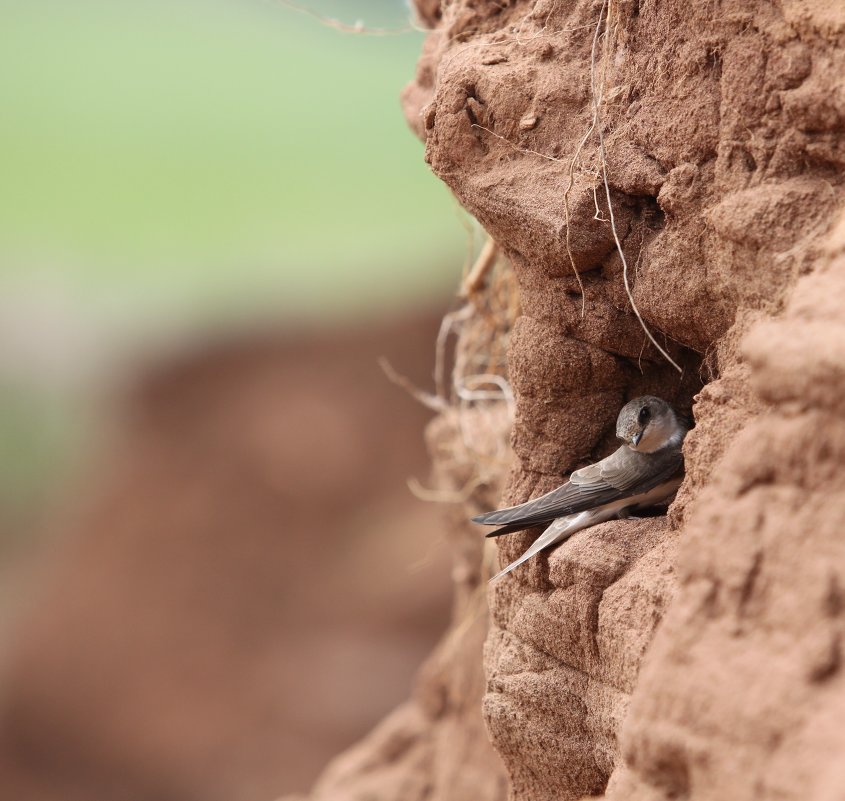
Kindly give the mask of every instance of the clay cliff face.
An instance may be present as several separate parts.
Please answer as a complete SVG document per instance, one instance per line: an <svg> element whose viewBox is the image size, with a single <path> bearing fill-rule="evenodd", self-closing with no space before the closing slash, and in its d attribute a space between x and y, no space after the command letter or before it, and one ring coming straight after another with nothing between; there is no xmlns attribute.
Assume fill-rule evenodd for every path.
<svg viewBox="0 0 845 801"><path fill-rule="evenodd" d="M784 314L756 326L744 340L742 354L749 367L751 391L763 408L733 438L687 518L677 562L679 588L646 658L623 732L623 759L611 779L607 798L630 801L670 798L718 799L841 799L843 784L845 675L842 671L845 551L845 393L845 215L814 272L799 279ZM718 385L702 392L701 410L722 409L728 398ZM698 446L706 446L707 432L703 427Z"/></svg>
<svg viewBox="0 0 845 801"><path fill-rule="evenodd" d="M486 680L482 709L487 733L504 766L513 800L558 801L605 793L609 799L832 799L841 797L845 676L841 669L845 596L845 375L845 223L831 235L842 205L845 158L845 7L838 3L756 2L454 0L419 5L423 18L437 27L428 36L416 79L404 93L405 113L426 146L426 160L506 254L517 278L522 313L510 332L508 375L517 403L511 443L516 457L502 501L519 503L560 483L566 473L613 448L613 421L625 400L645 392L662 396L694 414L696 425L685 446L688 477L667 517L599 525L520 568L489 590L490 623L483 658ZM490 782L458 796L434 782L412 797L385 791L371 798L502 798L502 785ZM655 338L684 370L680 375L647 339L624 288L624 267L611 223L611 211L636 305ZM479 753L487 748L467 708L446 716L456 737L476 736ZM506 565L531 542L534 532L501 538L498 562ZM429 753L431 770L454 769L460 758L445 748ZM471 498L466 513L490 507L490 494ZM482 775L477 763L463 765L465 775ZM462 659L482 658L468 646Z"/></svg>

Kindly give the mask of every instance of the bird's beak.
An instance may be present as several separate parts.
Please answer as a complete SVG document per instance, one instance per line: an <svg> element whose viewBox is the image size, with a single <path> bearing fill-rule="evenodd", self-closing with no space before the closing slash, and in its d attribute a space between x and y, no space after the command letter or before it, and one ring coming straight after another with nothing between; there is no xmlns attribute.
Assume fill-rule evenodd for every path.
<svg viewBox="0 0 845 801"><path fill-rule="evenodd" d="M643 433L642 431L635 433L632 438L632 443L635 448L637 447L642 437Z"/></svg>

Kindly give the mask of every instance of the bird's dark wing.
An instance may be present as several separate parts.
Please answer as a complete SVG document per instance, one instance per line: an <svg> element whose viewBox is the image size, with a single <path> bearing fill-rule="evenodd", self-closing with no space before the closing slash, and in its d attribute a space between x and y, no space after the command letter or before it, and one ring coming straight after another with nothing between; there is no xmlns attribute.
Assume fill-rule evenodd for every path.
<svg viewBox="0 0 845 801"><path fill-rule="evenodd" d="M623 445L615 452L601 461L572 473L568 482L540 497L519 505L477 516L472 521L485 525L497 525L502 527L486 536L497 536L548 523L556 518L590 509L628 497L647 492L675 475L682 469L683 459L679 448L648 454L636 452Z"/></svg>

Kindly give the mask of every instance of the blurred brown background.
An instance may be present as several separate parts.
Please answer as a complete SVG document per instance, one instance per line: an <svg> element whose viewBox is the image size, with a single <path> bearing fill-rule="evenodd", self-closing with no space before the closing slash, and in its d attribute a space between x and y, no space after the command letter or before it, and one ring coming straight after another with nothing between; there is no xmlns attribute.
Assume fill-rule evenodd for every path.
<svg viewBox="0 0 845 801"><path fill-rule="evenodd" d="M0 163L6 176L0 200L0 796L21 801L47 799L268 799L308 787L328 758L361 736L408 692L414 672L445 626L449 605L449 564L438 536L440 509L413 497L405 483L411 475L425 482L428 464L421 435L429 413L385 378L376 361L383 356L418 385L430 386L436 332L462 261L465 236L448 195L423 166L419 145L405 129L396 97L412 71L421 36L349 37L283 5L254 0L136 4L87 0L69 7L53 0L0 1L0 98L11 122L0 130ZM397 1L301 3L317 13L384 28L405 26L408 11Z"/></svg>
<svg viewBox="0 0 845 801"><path fill-rule="evenodd" d="M427 412L386 381L375 362L382 352L422 381L429 372L437 319L435 314L320 335L250 338L187 355L147 374L123 400L112 443L73 494L52 517L51 549L30 575L35 589L8 639L0 699L0 751L8 798L270 798L284 790L306 787L329 757L361 735L408 692L410 677L446 623L450 572L437 534L439 509L410 497L404 477L425 475L427 462L420 436Z"/></svg>

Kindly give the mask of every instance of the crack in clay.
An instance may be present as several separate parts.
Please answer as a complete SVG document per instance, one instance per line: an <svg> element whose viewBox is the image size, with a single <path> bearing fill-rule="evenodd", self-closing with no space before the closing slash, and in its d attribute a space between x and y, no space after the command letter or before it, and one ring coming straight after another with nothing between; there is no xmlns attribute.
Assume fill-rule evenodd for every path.
<svg viewBox="0 0 845 801"><path fill-rule="evenodd" d="M555 662L557 666L563 667L582 675L588 680L626 696L630 696L630 692L614 684L610 681L599 677L582 668L565 661L548 651L535 641L529 639L525 639L516 632L509 630L509 634L515 638L518 642L524 646L529 646ZM546 670L553 669L548 667Z"/></svg>

